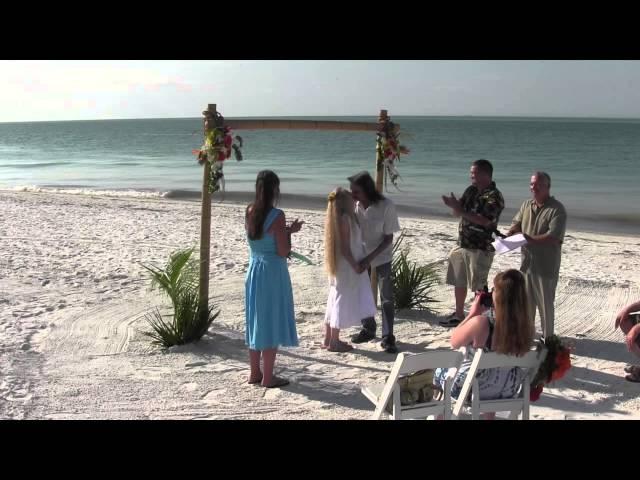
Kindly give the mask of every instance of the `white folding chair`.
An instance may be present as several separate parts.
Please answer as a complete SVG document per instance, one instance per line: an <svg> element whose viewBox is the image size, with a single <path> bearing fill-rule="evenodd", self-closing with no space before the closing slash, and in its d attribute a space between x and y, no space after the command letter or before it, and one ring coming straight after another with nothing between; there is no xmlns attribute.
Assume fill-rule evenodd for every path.
<svg viewBox="0 0 640 480"><path fill-rule="evenodd" d="M509 419L516 420L522 412L522 420L529 420L530 404L530 384L546 354L546 348L539 349L535 348L522 357L503 355L491 352L485 352L481 349L477 350L475 354L453 411L454 418L460 418L466 414L465 410L470 409L470 415L473 420L479 419L481 413L510 411ZM516 398L492 400L479 400L479 385L476 376L482 370L492 368L511 368L518 367L525 370L525 374L519 389L520 392ZM470 406L466 401L471 394Z"/></svg>
<svg viewBox="0 0 640 480"><path fill-rule="evenodd" d="M446 421L451 418L451 398L450 394L453 378L463 359L463 355L460 351L444 350L435 350L416 354L402 353L398 355L385 384L378 384L362 387L361 391L376 407L371 419L377 420L381 419L387 405L391 400L392 410L389 418L396 420L407 419L425 419L431 415L442 415ZM400 388L397 382L400 376L410 374L424 369L448 368L453 369L446 378L442 400L403 406L400 400Z"/></svg>

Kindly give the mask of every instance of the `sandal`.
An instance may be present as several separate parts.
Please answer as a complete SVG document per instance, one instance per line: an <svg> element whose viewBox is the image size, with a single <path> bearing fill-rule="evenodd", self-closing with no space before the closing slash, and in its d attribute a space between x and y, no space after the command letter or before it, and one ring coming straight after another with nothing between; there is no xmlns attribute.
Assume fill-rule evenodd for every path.
<svg viewBox="0 0 640 480"><path fill-rule="evenodd" d="M270 385L262 385L266 388L280 388L289 385L290 382L286 379L274 376Z"/></svg>
<svg viewBox="0 0 640 480"><path fill-rule="evenodd" d="M443 320L439 321L439 325L446 327L455 327L460 324L462 320L457 317L455 312L451 314Z"/></svg>
<svg viewBox="0 0 640 480"><path fill-rule="evenodd" d="M339 341L335 343L337 344L330 345L327 349L327 351L332 352L343 353L351 351L354 347L351 345L341 341Z"/></svg>
<svg viewBox="0 0 640 480"><path fill-rule="evenodd" d="M640 376L630 374L625 376L625 380L635 383L640 383Z"/></svg>

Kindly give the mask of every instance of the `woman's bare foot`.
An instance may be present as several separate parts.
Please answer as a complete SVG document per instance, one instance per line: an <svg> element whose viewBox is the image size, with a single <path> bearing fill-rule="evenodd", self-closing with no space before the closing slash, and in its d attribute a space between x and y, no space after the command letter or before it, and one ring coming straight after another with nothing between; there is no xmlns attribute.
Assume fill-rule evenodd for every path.
<svg viewBox="0 0 640 480"><path fill-rule="evenodd" d="M250 376L247 383L250 384L259 384L261 381L262 383L263 376L261 373L259 376Z"/></svg>

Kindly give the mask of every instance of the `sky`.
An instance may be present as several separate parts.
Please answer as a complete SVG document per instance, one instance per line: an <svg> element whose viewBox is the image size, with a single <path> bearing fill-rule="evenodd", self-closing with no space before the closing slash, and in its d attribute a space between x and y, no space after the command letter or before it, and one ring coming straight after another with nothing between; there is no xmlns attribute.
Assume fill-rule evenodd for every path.
<svg viewBox="0 0 640 480"><path fill-rule="evenodd" d="M640 61L447 61L299 60L277 61L256 60L194 61L76 61L0 61L0 122L137 118L165 118L198 117L208 103L216 103L220 112L227 117L260 116L308 116L377 115L380 109L387 109L390 115L479 116L530 116L640 118Z"/></svg>

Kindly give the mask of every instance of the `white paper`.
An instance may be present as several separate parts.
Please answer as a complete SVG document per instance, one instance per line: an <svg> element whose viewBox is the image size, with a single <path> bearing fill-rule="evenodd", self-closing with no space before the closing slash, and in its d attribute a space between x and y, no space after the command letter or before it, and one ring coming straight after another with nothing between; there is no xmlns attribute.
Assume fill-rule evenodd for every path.
<svg viewBox="0 0 640 480"><path fill-rule="evenodd" d="M520 252L520 247L527 244L527 242L523 234L516 234L506 238L497 238L492 244L498 254L510 252Z"/></svg>

